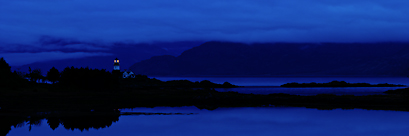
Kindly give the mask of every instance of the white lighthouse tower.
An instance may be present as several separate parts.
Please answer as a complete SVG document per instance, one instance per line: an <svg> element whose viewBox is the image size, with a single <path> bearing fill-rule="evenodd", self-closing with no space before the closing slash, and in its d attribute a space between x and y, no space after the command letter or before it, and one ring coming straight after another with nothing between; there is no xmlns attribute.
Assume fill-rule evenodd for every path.
<svg viewBox="0 0 409 136"><path fill-rule="evenodd" d="M113 71L118 71L119 73L120 69L120 65L119 60L117 57L114 61L114 66Z"/></svg>
<svg viewBox="0 0 409 136"><path fill-rule="evenodd" d="M113 66L114 65L112 73L113 75L119 78L135 78L135 74L132 71L124 69L126 70L122 72L120 70L120 65L119 60L117 57L114 61L114 62Z"/></svg>

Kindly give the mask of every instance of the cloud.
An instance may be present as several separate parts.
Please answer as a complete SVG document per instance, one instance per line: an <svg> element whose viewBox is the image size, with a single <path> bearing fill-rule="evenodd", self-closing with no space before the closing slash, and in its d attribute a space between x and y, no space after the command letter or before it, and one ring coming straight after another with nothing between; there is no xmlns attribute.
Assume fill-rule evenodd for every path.
<svg viewBox="0 0 409 136"><path fill-rule="evenodd" d="M0 53L0 57L4 57L5 61L6 59L10 66L19 66L36 62L42 62L54 60L59 60L68 59L79 58L97 56L109 56L113 54L108 53L96 52L98 53L80 52L67 53L56 51L54 52L49 52L29 53Z"/></svg>
<svg viewBox="0 0 409 136"><path fill-rule="evenodd" d="M158 41L165 42L197 40L201 41L216 40L246 42L366 42L389 41L408 41L409 29L409 18L405 16L409 15L409 1L393 0L386 1L382 0L346 0L342 1L334 0L323 1L319 0L292 0L282 1L260 0L255 1L245 0L197 0L193 1L185 0L174 1L158 0L143 1L139 0L124 0L120 1L102 0L97 1L83 0L58 1L54 0L13 0L13 1L0 1L0 47L19 44L36 48L46 48L37 41L45 35L89 43L108 43L126 41L138 43ZM83 45L73 44L65 48L78 48L85 47L91 50L99 50L105 48L87 44Z"/></svg>
<svg viewBox="0 0 409 136"><path fill-rule="evenodd" d="M38 41L34 42L31 44L2 44L5 46L0 46L0 53L3 52L16 52L14 53L29 52L33 53L38 52L49 52L53 51L72 52L78 52L83 51L90 52L109 51L112 46L107 45L103 43L95 41L93 43L89 42L80 41L71 39L57 38L49 36L41 36Z"/></svg>

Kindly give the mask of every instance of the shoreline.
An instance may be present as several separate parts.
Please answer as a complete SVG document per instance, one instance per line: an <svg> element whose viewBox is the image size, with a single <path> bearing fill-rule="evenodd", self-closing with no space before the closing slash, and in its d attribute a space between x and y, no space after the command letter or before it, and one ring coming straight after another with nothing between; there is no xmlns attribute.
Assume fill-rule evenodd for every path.
<svg viewBox="0 0 409 136"><path fill-rule="evenodd" d="M93 109L116 109L142 107L146 107L167 106L171 107L176 106L195 106L199 108L211 110L220 107L260 107L268 105L273 106L308 107L312 107L328 109L333 108L352 108L369 109L390 110L409 111L409 95L406 94L408 88L389 91L394 94L355 96L351 95L320 94L308 96L294 95L279 93L265 95L259 94L246 94L235 92L220 92L210 89L202 89L198 90L188 89L169 89L137 90L125 90L117 92L85 92L78 90L75 92L58 90L60 91L45 90L29 91L4 91L0 93L0 112L37 112L60 111L87 111Z"/></svg>
<svg viewBox="0 0 409 136"><path fill-rule="evenodd" d="M274 76L266 75L265 76L261 75L257 76L258 75L202 75L194 76L196 75L176 76L165 76L151 75L147 77L151 77L150 78L164 77L168 78L173 77L192 78L202 78L206 77L219 78L326 78L330 77L339 78L408 78L408 76L367 76L353 75L347 76L349 75L324 75L320 76L306 75L305 76L299 75L278 75Z"/></svg>

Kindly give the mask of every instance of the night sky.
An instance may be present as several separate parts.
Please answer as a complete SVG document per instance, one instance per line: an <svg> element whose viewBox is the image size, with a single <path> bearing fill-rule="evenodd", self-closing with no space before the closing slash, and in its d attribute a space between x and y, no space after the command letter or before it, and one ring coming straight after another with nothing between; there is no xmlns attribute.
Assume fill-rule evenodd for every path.
<svg viewBox="0 0 409 136"><path fill-rule="evenodd" d="M176 1L160 0L123 0L119 1L105 0L92 1L86 0L4 0L0 2L0 57L4 57L11 66L19 66L36 62L42 62L95 57L114 58L121 54L123 58L130 57L135 57L129 65L154 55L179 54L184 50L198 45L205 41L229 41L250 43L257 42L386 42L392 41L408 42L409 31L409 1L401 0L341 0L290 0L282 1L260 0L255 1L247 0L180 0ZM146 52L154 52L138 58L129 49L139 50ZM181 41L195 41L186 43L162 45L164 43L173 43Z"/></svg>

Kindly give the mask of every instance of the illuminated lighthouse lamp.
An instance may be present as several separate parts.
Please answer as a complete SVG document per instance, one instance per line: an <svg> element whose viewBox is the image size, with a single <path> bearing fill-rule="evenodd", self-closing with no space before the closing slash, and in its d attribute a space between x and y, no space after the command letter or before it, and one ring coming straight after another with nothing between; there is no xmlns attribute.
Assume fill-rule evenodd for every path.
<svg viewBox="0 0 409 136"><path fill-rule="evenodd" d="M117 57L114 61L114 66L113 70L118 70L119 72L120 68L119 60Z"/></svg>

